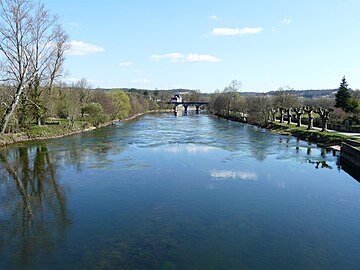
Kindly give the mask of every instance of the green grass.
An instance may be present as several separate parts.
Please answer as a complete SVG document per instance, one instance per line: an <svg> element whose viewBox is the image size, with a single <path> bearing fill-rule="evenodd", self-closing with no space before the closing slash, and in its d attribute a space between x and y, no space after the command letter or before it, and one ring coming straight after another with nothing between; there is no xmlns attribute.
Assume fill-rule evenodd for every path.
<svg viewBox="0 0 360 270"><path fill-rule="evenodd" d="M320 142L337 141L344 141L348 139L357 140L355 141L360 141L360 139L356 137L348 136L342 134L331 132L322 132L318 130L313 129L311 130L307 130L307 127L304 126L298 127L294 124L276 123L271 123L270 128L271 131L277 133L287 135L293 135L299 137L308 139L312 141Z"/></svg>
<svg viewBox="0 0 360 270"><path fill-rule="evenodd" d="M73 129L69 128L68 121L65 119L57 119L51 121L59 124L53 124L38 126L33 126L29 127L26 131L27 136L31 138L52 137L56 137L83 130L91 126L88 122L84 121L75 121Z"/></svg>
<svg viewBox="0 0 360 270"><path fill-rule="evenodd" d="M27 135L32 138L45 137L52 137L62 135L67 133L71 130L62 125L44 125L42 126L31 126L26 132Z"/></svg>

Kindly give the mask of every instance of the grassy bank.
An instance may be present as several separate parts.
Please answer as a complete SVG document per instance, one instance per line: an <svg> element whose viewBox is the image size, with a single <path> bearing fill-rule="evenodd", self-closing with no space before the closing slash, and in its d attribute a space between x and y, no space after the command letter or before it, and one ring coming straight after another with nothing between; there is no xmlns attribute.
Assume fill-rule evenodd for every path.
<svg viewBox="0 0 360 270"><path fill-rule="evenodd" d="M335 132L322 132L318 130L313 129L311 130L307 130L306 127L298 127L294 124L288 124L272 122L268 124L267 128L272 132L287 135L291 135L299 138L317 143L321 145L339 145L343 142L350 139L353 140L360 141L359 138L349 136L340 134Z"/></svg>
<svg viewBox="0 0 360 270"><path fill-rule="evenodd" d="M35 140L41 140L53 138L57 138L74 134L94 129L96 128L86 121L75 121L73 128L70 128L67 120L61 119L57 119L47 123L41 126L31 126L27 129L19 133L11 134L0 134L0 146L3 146L19 142Z"/></svg>
<svg viewBox="0 0 360 270"><path fill-rule="evenodd" d="M302 126L297 128L296 124L290 124L274 122L271 122L266 125L260 125L255 123L252 125L260 126L266 128L270 131L274 133L286 135L290 135L319 144L321 146L341 145L341 143L347 140L354 140L360 142L360 138L349 136L344 135L334 132L322 132L318 130L314 129L310 130L307 130L307 127ZM240 122L244 122L243 119L236 116L226 116L217 114L213 114L219 117L232 121Z"/></svg>

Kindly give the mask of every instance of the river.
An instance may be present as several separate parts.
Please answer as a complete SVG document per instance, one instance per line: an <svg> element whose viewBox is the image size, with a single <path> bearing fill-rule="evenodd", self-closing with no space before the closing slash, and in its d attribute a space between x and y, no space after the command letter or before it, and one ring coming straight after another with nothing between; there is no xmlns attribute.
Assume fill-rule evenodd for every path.
<svg viewBox="0 0 360 270"><path fill-rule="evenodd" d="M218 119L206 114L179 116L164 114L150 114L129 122L121 123L96 130L59 139L22 143L0 149L0 269L271 269L358 269L360 262L360 183L341 169L338 156L317 147L313 144L288 136L273 134L257 127Z"/></svg>

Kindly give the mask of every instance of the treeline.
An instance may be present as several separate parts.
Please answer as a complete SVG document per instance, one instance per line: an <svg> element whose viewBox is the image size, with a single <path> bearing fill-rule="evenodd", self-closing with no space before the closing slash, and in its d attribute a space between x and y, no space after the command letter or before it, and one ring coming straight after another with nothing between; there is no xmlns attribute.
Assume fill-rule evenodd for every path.
<svg viewBox="0 0 360 270"><path fill-rule="evenodd" d="M294 118L298 119L309 110L311 111L309 117L312 121L317 118L322 121L329 121L334 124L342 124L351 122L353 125L360 124L360 98L359 91L350 91L344 76L335 98L326 97L318 98L304 98L300 97L288 87L282 87L270 95L262 93L252 96L242 96L239 91L240 87L240 82L233 81L221 91L217 91L210 96L210 100L209 107L212 113L229 118L234 118L262 126L266 126L270 121L274 121L276 118L281 121L284 117L288 119Z"/></svg>
<svg viewBox="0 0 360 270"><path fill-rule="evenodd" d="M40 125L59 123L57 120L66 120L68 129L82 128L87 124L96 126L112 121L120 120L151 111L171 109L171 106L166 102L171 99L165 94L160 91L150 93L147 91L142 93L132 92L125 92L120 89L115 89L108 91L90 89L86 81L83 79L76 83L69 85L65 84L54 86L50 89L45 87L40 87L37 95L34 94L31 88L25 89L23 94L20 99L18 106L7 127L7 132L16 133L35 125L42 126ZM0 94L1 100L6 100L8 96L11 96L12 88L0 87ZM4 113L4 109L0 109L0 114Z"/></svg>

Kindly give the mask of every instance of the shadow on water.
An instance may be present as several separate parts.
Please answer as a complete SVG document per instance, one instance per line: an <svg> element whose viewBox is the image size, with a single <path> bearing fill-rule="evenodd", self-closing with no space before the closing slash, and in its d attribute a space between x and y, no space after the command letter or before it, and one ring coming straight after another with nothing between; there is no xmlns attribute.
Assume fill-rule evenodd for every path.
<svg viewBox="0 0 360 270"><path fill-rule="evenodd" d="M346 160L340 159L340 166L342 170L343 170L351 176L357 181L360 183L360 169L357 168L345 161Z"/></svg>
<svg viewBox="0 0 360 270"><path fill-rule="evenodd" d="M29 261L33 260L35 255L50 253L56 248L56 244L65 234L68 227L71 223L71 219L67 207L67 192L66 188L58 183L58 167L55 159L49 155L47 147L43 144L39 144L36 148L21 147L17 148L3 149L0 152L0 160L2 164L0 171L0 247L0 254L6 253L19 259L18 263L20 268L28 265ZM0 267L6 265L7 259L11 261L11 258L3 258L0 263Z"/></svg>

